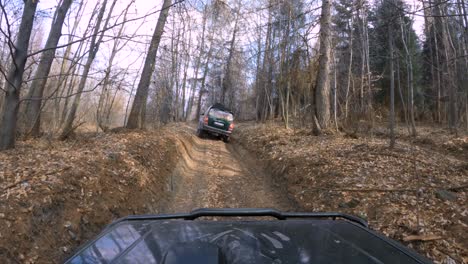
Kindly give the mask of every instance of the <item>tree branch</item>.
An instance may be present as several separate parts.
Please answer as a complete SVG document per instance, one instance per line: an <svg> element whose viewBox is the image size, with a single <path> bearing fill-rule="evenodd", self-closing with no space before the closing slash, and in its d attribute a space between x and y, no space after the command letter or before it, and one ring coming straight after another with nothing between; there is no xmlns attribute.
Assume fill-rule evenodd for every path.
<svg viewBox="0 0 468 264"><path fill-rule="evenodd" d="M22 101L45 100L60 99L64 99L69 98L76 95L84 93L88 93L94 91L101 85L104 80L105 79L101 79L92 89L86 90L84 90L80 92L76 92L66 96L49 97L45 98L41 97L42 98L24 98L20 100L18 104L24 102ZM55 91L54 92L55 94Z"/></svg>
<svg viewBox="0 0 468 264"><path fill-rule="evenodd" d="M8 79L7 75L1 66L0 64L0 72L2 76L3 74L3 76L6 81L10 85L16 89L15 85ZM4 91L6 94L6 90L0 87L0 90Z"/></svg>
<svg viewBox="0 0 468 264"><path fill-rule="evenodd" d="M15 60L14 59L14 50L16 50L16 46L14 44L11 39L12 34L11 33L11 26L9 22L8 17L3 4L1 0L0 1L0 8L5 18L5 22L7 26L7 28L8 34L5 33L1 27L0 26L0 31L7 39L8 46L10 51L10 55L13 63L16 68L18 67Z"/></svg>
<svg viewBox="0 0 468 264"><path fill-rule="evenodd" d="M27 57L30 57L46 51L52 49L58 49L72 45L76 43L81 42L90 38L97 36L102 33L116 27L126 23L140 20L162 11L185 1L186 0L179 0L167 7L166 8L154 11L143 16L138 17L117 23L114 24L99 31L98 31L94 34L89 35L77 40L69 42L69 43L61 45L59 45L55 47L45 48L29 54L28 53Z"/></svg>

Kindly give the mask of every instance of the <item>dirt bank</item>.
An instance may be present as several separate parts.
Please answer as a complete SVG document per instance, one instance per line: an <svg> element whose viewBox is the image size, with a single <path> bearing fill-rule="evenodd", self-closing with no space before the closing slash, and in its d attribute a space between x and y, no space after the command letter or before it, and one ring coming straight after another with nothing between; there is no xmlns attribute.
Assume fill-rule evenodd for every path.
<svg viewBox="0 0 468 264"><path fill-rule="evenodd" d="M0 153L0 173L2 193L0 197L0 263L43 263L60 262L78 246L98 233L104 225L109 224L112 220L129 214L156 213L158 204L166 192L167 178L171 171L171 167L176 163L175 138L170 136L164 130L155 132L134 132L118 134L80 135L76 140L64 142L40 140L21 142L16 149Z"/></svg>
<svg viewBox="0 0 468 264"><path fill-rule="evenodd" d="M399 140L396 148L392 150L388 148L388 140L386 136L369 138L351 138L340 134L317 137L311 135L310 130L287 130L277 124L269 125L244 124L238 128L238 141L247 149L269 164L271 169L276 175L285 177L288 193L306 211L336 211L345 212L360 216L368 220L372 228L400 241L432 259L437 263L466 263L468 259L467 243L468 219L466 188L468 181L468 164L463 151L464 145L451 146L456 142L468 142L465 137L451 138L443 142L432 141L425 145L424 137L419 137L414 147L407 142ZM447 149L446 144L455 150Z"/></svg>

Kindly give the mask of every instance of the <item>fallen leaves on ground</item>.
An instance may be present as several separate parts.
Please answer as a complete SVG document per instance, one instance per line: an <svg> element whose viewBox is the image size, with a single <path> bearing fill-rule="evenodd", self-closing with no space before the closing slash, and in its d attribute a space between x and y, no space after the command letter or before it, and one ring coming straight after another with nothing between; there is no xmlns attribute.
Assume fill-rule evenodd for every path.
<svg viewBox="0 0 468 264"><path fill-rule="evenodd" d="M251 151L256 153L269 164L273 174L283 177L289 193L305 211L336 211L354 214L368 220L371 227L390 237L400 241L438 263L468 263L468 214L466 190L468 181L468 163L466 146L467 136L444 136L440 131L435 132L426 127L423 134L414 140L400 135L395 149L389 149L386 135L350 138L338 133L316 137L312 135L310 130L300 129L286 129L278 124L261 125L245 124L237 128L238 141Z"/></svg>
<svg viewBox="0 0 468 264"><path fill-rule="evenodd" d="M102 228L113 220L131 214L157 213L156 204L165 197L167 182L166 177L175 161L174 140L168 131L162 130L154 132L130 132L102 134L80 134L76 139L62 142L54 140L38 139L18 142L17 149L0 152L0 187L2 191L0 197L0 263L59 263L79 245L98 234Z"/></svg>

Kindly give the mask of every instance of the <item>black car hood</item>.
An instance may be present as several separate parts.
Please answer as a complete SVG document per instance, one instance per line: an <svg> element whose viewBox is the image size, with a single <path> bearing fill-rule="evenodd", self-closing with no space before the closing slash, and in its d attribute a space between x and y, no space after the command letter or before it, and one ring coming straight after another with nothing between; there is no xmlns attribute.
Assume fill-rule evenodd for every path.
<svg viewBox="0 0 468 264"><path fill-rule="evenodd" d="M235 221L216 221L152 220L122 221L105 230L97 239L91 242L76 253L67 263L206 263L359 263L431 263L414 252L394 241L386 238L358 224L344 220L313 219L303 220L295 220Z"/></svg>

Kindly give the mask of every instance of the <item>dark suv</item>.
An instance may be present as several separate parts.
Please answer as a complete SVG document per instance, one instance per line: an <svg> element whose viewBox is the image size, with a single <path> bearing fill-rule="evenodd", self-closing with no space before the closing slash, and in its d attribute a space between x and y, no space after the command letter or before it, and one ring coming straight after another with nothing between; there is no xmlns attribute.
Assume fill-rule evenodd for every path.
<svg viewBox="0 0 468 264"><path fill-rule="evenodd" d="M217 136L221 137L224 142L228 142L234 127L233 120L234 120L233 113L222 104L214 104L208 108L205 112L201 114L197 130L197 136L202 137L207 133Z"/></svg>

